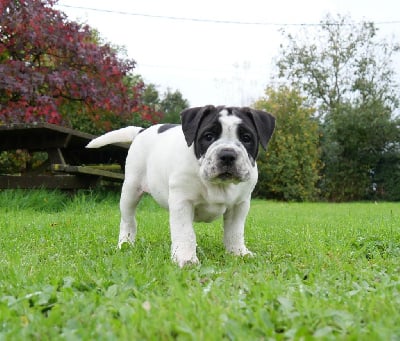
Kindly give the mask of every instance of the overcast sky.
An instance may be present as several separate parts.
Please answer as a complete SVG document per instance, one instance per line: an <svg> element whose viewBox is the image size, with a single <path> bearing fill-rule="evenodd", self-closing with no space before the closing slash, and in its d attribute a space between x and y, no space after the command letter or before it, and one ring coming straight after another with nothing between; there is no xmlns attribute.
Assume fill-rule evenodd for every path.
<svg viewBox="0 0 400 341"><path fill-rule="evenodd" d="M296 24L318 24L328 13L348 15L355 21L367 20L375 22L384 36L400 38L400 0L279 0L275 1L261 0L203 0L199 1L183 0L98 0L94 1L70 0L60 0L56 8L68 14L69 19L86 23L100 32L102 38L109 42L125 47L129 58L133 58L137 63L136 73L141 74L145 81L156 84L162 94L166 88L178 89L189 102L191 106L199 106L208 104L249 105L262 96L265 88L269 84L274 65L283 37L278 30L282 28L291 32L301 29Z"/></svg>

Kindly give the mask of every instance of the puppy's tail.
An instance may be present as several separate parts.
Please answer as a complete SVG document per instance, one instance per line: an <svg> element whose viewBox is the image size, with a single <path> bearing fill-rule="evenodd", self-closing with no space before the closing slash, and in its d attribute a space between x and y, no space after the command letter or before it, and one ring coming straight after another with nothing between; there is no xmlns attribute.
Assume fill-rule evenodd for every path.
<svg viewBox="0 0 400 341"><path fill-rule="evenodd" d="M94 139L86 145L86 148L98 148L108 144L117 143L131 143L135 138L144 128L140 127L132 126L128 126L130 127L123 128L109 132Z"/></svg>

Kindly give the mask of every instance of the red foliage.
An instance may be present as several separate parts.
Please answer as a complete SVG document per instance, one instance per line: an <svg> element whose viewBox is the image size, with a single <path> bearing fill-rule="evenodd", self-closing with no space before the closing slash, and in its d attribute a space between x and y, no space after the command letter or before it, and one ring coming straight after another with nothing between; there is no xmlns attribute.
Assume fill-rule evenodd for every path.
<svg viewBox="0 0 400 341"><path fill-rule="evenodd" d="M57 0L0 0L0 123L43 121L67 125L68 110L72 108L79 115L86 115L95 121L97 114L106 112L127 119L138 113L143 120L156 121L160 115L141 104L141 84L130 90L124 84L123 80L135 67L135 61L118 58L116 51L107 44L98 44L89 26L68 21L64 13L52 9ZM105 128L107 120L100 124ZM107 123L112 129L112 123Z"/></svg>

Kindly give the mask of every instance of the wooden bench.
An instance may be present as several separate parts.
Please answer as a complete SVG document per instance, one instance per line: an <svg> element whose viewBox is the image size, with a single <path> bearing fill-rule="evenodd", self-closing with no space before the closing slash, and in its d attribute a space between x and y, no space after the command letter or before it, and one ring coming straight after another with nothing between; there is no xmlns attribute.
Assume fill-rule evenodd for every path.
<svg viewBox="0 0 400 341"><path fill-rule="evenodd" d="M100 180L104 180L121 182L124 178L123 172L129 145L123 144L115 144L96 149L85 149L86 144L95 137L94 135L63 127L46 123L35 123L33 124L20 124L0 125L0 151L23 149L31 153L40 151L47 153L47 160L37 168L27 169L19 174L0 174L0 188L52 188L67 189L88 188L96 186Z"/></svg>

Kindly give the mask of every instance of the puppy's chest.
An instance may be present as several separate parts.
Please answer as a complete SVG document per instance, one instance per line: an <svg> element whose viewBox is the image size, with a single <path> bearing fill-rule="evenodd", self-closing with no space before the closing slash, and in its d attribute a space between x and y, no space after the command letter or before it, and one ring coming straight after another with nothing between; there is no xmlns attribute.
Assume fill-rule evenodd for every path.
<svg viewBox="0 0 400 341"><path fill-rule="evenodd" d="M210 222L218 218L224 214L228 208L232 208L240 201L242 196L239 190L237 185L229 185L228 187L224 187L212 186L207 188L207 190L203 194L202 200L200 200L195 206L194 212L195 214L194 221Z"/></svg>
<svg viewBox="0 0 400 341"><path fill-rule="evenodd" d="M224 204L200 204L195 207L194 216L194 220L198 222L209 222L213 221L224 214L226 212L227 206Z"/></svg>

